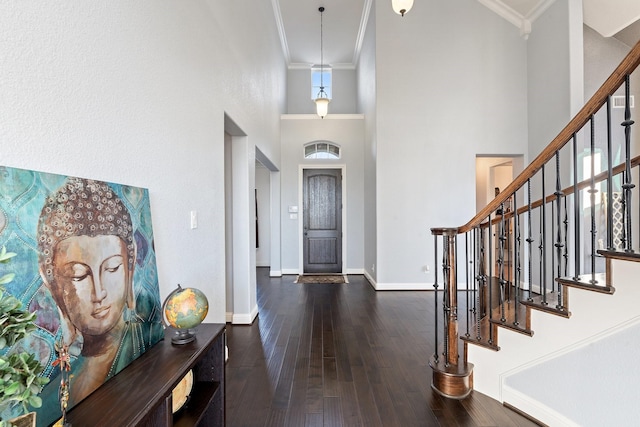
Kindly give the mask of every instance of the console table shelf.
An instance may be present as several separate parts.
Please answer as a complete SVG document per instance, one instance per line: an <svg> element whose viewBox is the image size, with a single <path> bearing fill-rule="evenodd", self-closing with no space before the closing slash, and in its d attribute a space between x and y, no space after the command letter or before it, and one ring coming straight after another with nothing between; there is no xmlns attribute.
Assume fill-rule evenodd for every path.
<svg viewBox="0 0 640 427"><path fill-rule="evenodd" d="M69 411L67 418L73 427L94 426L174 426L178 427L205 426L223 426L225 421L224 413L225 405L224 368L225 324L202 324L197 327L196 341L182 345L173 345L170 340L175 331L169 328L165 331L165 339L154 346ZM188 402L174 415L172 411L172 391L180 381L192 368L194 379L193 386Z"/></svg>

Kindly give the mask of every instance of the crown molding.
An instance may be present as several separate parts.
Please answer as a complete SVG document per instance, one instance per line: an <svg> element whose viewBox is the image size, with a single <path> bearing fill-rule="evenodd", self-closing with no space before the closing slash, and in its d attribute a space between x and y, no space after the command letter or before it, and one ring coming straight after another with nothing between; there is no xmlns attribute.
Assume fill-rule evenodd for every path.
<svg viewBox="0 0 640 427"><path fill-rule="evenodd" d="M281 120L345 120L360 120L364 119L364 114L348 114L330 113L332 114L327 114L324 118L320 118L317 114L281 114Z"/></svg>
<svg viewBox="0 0 640 427"><path fill-rule="evenodd" d="M356 68L353 63L339 63L337 64L324 64L324 68L329 68L333 70L341 70L345 69L348 70L352 70ZM290 63L287 68L290 70L310 70L313 66L319 64L301 63Z"/></svg>
<svg viewBox="0 0 640 427"><path fill-rule="evenodd" d="M530 20L532 22L534 21L546 11L555 1L556 0L543 0L539 2L538 2L536 6L527 14L526 18Z"/></svg>
<svg viewBox="0 0 640 427"><path fill-rule="evenodd" d="M279 0L271 0L272 5L277 28L285 61L286 65L290 63L290 52L288 46L284 25L282 19L282 15L280 9Z"/></svg>
<svg viewBox="0 0 640 427"><path fill-rule="evenodd" d="M363 14L362 14L358 32L356 42L352 64L357 64L361 51L364 40L364 36L366 32L367 25L372 5L372 0L365 0L365 4L363 10Z"/></svg>
<svg viewBox="0 0 640 427"><path fill-rule="evenodd" d="M532 23L548 9L556 0L541 0L536 3L534 7L524 16L500 0L477 0L482 4L520 29L520 35L525 39L527 39L532 30Z"/></svg>

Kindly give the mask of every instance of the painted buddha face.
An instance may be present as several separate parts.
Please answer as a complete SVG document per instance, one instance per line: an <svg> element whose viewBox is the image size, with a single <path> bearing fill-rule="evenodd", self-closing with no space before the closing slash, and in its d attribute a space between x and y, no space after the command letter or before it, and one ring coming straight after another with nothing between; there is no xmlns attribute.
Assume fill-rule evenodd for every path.
<svg viewBox="0 0 640 427"><path fill-rule="evenodd" d="M130 277L127 259L127 247L119 236L110 235L86 236L82 235L69 237L59 242L55 247L53 255L53 274L59 296L63 300L69 320L84 335L101 335L107 333L119 323L123 322L123 312L127 299L127 293L130 286Z"/></svg>

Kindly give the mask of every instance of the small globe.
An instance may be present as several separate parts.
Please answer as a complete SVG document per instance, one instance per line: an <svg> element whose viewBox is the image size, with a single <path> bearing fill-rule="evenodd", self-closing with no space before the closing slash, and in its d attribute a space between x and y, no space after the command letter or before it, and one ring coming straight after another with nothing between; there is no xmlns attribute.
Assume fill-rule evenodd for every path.
<svg viewBox="0 0 640 427"><path fill-rule="evenodd" d="M182 288L178 284L178 288L171 293L167 298L164 304L164 314L168 324L175 329L188 329L193 328L200 324L205 318L208 312L208 301L204 293L197 289L193 288Z"/></svg>

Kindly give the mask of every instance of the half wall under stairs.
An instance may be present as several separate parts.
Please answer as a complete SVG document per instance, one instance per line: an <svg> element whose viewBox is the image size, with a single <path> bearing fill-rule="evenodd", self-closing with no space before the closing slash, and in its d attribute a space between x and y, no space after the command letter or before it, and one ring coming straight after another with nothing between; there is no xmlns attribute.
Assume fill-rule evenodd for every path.
<svg viewBox="0 0 640 427"><path fill-rule="evenodd" d="M640 406L637 402L637 384L640 379L640 365L637 360L640 354L640 337L636 335L631 343L627 342L632 331L640 331L640 263L613 259L611 269L612 283L616 289L613 296L574 288L568 288L571 315L569 319L536 310L531 311L531 327L535 333L531 337L499 327L498 344L501 348L498 352L470 344L467 349L468 361L474 364L474 389L512 406L551 426L577 426L634 425L640 418ZM568 364L572 369L553 369ZM636 350L629 352L629 345Z"/></svg>

